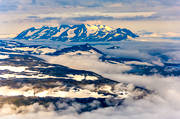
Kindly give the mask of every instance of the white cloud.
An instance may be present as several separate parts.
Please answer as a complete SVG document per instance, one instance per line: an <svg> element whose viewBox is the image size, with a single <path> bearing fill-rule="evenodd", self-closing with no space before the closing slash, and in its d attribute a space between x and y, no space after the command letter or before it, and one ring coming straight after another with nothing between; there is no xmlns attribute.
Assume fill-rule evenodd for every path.
<svg viewBox="0 0 180 119"><path fill-rule="evenodd" d="M87 112L80 114L75 113L76 107L77 109L80 105L75 104L74 107L70 107L64 112L56 112L54 111L52 106L46 109L43 107L36 104L35 104L31 106L24 107L20 107L15 111L23 110L24 112L28 111L28 113L23 113L17 114L12 110L10 109L14 106L10 105L6 105L1 111L0 116L1 114L1 119L14 119L12 118L21 119L25 119L23 118L30 119L36 117L36 119L52 119L50 118L57 119L93 119L91 118L97 119L101 118L106 119L110 119L108 118L115 119L119 118L128 119L144 119L142 118L151 119L178 119L180 115L180 93L179 95L180 87L179 89L180 82L177 76L174 80L170 79L174 77L165 78L156 76L157 77L142 77L142 79L134 79L128 78L132 76L130 75L126 77L129 81L138 83L145 86L150 87L155 90L156 90L156 94L152 95L149 96L143 99L135 101L133 100L126 100L124 106L116 107L112 107L100 109L91 112ZM7 113L11 114L12 115L7 115Z"/></svg>
<svg viewBox="0 0 180 119"><path fill-rule="evenodd" d="M71 68L75 69L84 70L93 71L99 73L99 71L109 73L115 72L114 73L126 71L131 69L131 67L120 63L118 64L112 64L104 62L99 61L98 57L95 55L83 55L77 56L79 55L71 56L65 55L62 55L58 56L40 56L49 62L50 63L59 64L70 67Z"/></svg>
<svg viewBox="0 0 180 119"><path fill-rule="evenodd" d="M171 58L168 60L168 62L175 63L179 63L180 61L180 51L174 51L172 52L168 52L165 54Z"/></svg>

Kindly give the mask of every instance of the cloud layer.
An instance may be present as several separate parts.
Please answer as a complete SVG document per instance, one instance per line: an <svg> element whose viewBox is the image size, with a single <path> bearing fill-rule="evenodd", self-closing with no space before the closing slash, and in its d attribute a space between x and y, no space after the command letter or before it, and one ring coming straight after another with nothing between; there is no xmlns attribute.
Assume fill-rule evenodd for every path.
<svg viewBox="0 0 180 119"><path fill-rule="evenodd" d="M91 23L98 23L114 25L113 23L119 24L123 25L122 21L125 22L132 22L132 27L137 27L136 22L144 22L140 24L145 24L144 21L155 21L179 21L180 17L180 4L179 0L168 1L164 0L150 0L152 1L144 0L110 0L112 1L106 0L80 0L76 1L72 0L50 0L52 1L46 0L13 0L9 1L5 0L0 0L0 23L2 26L0 29L1 34L16 34L22 30L31 26L47 25L52 24L68 24ZM151 28L153 24L146 24L142 29L145 27ZM167 24L166 29L168 30L171 26ZM153 29L156 29L157 27L155 24ZM173 28L177 27L177 25L174 25ZM161 23L163 22L158 22ZM172 22L167 22L170 23Z"/></svg>

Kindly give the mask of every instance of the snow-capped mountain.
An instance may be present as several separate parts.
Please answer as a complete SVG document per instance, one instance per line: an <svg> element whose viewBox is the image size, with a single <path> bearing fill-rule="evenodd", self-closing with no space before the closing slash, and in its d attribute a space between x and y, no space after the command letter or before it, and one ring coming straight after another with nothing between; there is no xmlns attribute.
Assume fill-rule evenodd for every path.
<svg viewBox="0 0 180 119"><path fill-rule="evenodd" d="M135 34L129 30L124 28L121 29L121 28L114 29L105 25L94 25L84 24L80 24L78 25L61 25L58 27L54 27L44 26L40 28L37 28L33 27L26 30L25 30L15 37L15 39L35 40L40 39L46 39L58 41L63 41L63 42L67 41L72 42L84 42L91 41L89 42L96 41L118 41L135 38L139 36Z"/></svg>

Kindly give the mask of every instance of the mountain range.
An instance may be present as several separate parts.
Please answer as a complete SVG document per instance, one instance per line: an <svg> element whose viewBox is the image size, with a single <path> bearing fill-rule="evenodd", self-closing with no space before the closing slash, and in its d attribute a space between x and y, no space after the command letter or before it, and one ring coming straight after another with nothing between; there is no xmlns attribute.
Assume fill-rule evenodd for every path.
<svg viewBox="0 0 180 119"><path fill-rule="evenodd" d="M105 25L97 25L83 24L80 24L76 25L59 25L59 27L43 26L41 28L37 28L33 27L25 30L23 31L14 38L15 39L35 40L44 39L45 39L57 41L61 41L66 42L66 41L71 42L84 42L109 41L119 41L123 40L132 39L138 37L138 35L137 35L131 31L125 28L119 28L115 29Z"/></svg>

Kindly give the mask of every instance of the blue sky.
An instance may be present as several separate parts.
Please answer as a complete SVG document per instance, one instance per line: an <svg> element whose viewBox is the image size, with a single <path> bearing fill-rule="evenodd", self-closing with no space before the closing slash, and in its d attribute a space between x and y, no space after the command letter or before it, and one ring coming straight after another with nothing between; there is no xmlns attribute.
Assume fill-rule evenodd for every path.
<svg viewBox="0 0 180 119"><path fill-rule="evenodd" d="M157 23L164 31L164 25L167 25L167 29L174 31L178 29L180 18L180 0L0 0L0 25L2 26L0 29L0 34L15 34L23 29L33 26L39 26L47 24L47 25L68 24L87 23L100 24L104 24L112 26L116 26L129 27L134 30L140 30L142 26L142 30L151 30L160 31L160 28L158 28Z"/></svg>

